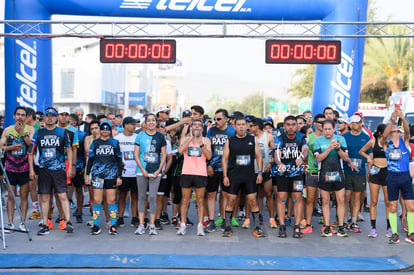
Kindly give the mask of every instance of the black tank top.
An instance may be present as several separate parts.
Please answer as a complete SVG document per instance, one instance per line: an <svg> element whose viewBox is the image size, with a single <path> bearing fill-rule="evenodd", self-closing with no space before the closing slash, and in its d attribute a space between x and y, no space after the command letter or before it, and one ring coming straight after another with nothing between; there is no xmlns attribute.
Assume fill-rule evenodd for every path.
<svg viewBox="0 0 414 275"><path fill-rule="evenodd" d="M374 159L379 158L386 158L384 149L383 148L379 146L378 141L378 139L375 139L375 142L373 150L373 157Z"/></svg>
<svg viewBox="0 0 414 275"><path fill-rule="evenodd" d="M243 138L239 138L236 136L231 137L229 140L229 152L230 150L229 159L228 174L230 181L237 182L249 182L255 179L254 169L255 149L255 137L249 134L248 134Z"/></svg>

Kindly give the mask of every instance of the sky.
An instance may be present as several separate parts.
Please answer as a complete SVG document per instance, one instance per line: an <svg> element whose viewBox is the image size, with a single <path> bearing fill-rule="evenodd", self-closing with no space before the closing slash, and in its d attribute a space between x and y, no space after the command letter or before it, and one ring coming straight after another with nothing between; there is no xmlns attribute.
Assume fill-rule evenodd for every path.
<svg viewBox="0 0 414 275"><path fill-rule="evenodd" d="M263 92L267 96L287 99L286 91L291 85L293 74L301 66L295 65L285 65L265 64L264 55L264 39L228 39L186 38L177 40L177 57L183 64L183 77L178 80L177 87L180 94L184 95L187 100L188 104L197 103L202 105L207 103L212 94L219 94L224 97L242 97L253 92ZM384 21L388 19L392 21L409 21L414 22L414 0L376 0L377 12L377 21ZM57 39L53 40L55 50L66 45L62 40ZM0 0L0 9L1 19L4 18L4 0ZM74 39L72 43L78 43L79 39ZM53 19L66 18L70 17L54 17Z"/></svg>

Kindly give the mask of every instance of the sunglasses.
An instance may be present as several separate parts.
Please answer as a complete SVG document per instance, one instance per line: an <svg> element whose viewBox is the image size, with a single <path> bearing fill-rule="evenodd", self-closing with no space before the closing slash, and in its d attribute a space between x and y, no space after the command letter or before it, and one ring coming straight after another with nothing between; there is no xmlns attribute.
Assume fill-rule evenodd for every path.
<svg viewBox="0 0 414 275"><path fill-rule="evenodd" d="M170 114L170 111L162 111L164 112L160 112L165 114L168 115Z"/></svg>
<svg viewBox="0 0 414 275"><path fill-rule="evenodd" d="M213 119L216 121L220 121L224 119L226 119L222 117L218 117Z"/></svg>
<svg viewBox="0 0 414 275"><path fill-rule="evenodd" d="M344 124L345 122L346 121L340 120L338 120L338 124Z"/></svg>
<svg viewBox="0 0 414 275"><path fill-rule="evenodd" d="M322 121L315 121L315 123L322 124L324 122Z"/></svg>
<svg viewBox="0 0 414 275"><path fill-rule="evenodd" d="M306 116L303 118L308 119L313 118L313 116Z"/></svg>

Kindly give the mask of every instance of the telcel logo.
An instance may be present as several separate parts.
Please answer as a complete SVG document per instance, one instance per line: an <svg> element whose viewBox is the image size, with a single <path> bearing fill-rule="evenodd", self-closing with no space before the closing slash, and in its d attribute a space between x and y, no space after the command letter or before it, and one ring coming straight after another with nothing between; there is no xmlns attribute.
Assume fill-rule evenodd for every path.
<svg viewBox="0 0 414 275"><path fill-rule="evenodd" d="M335 88L334 97L334 102L333 107L339 112L343 115L347 114L349 109L350 99L350 91L352 87L352 79L354 62L351 57L344 52L341 52L341 64L337 65L336 81L331 81L331 87Z"/></svg>
<svg viewBox="0 0 414 275"><path fill-rule="evenodd" d="M196 10L209 12L207 11L230 12L234 12L247 11L247 9L243 9L243 6L246 0L216 0L216 3L213 5L206 5L207 0L160 0L155 9L162 10L167 10L165 9L180 11L185 11L183 10L189 11Z"/></svg>
<svg viewBox="0 0 414 275"><path fill-rule="evenodd" d="M25 107L30 107L37 111L36 100L37 102L37 85L35 84L37 79L37 53L35 44L32 47L20 40L16 40L16 44L22 48L19 53L19 57L16 70L16 78L21 81L19 88L19 92L16 99L19 105Z"/></svg>

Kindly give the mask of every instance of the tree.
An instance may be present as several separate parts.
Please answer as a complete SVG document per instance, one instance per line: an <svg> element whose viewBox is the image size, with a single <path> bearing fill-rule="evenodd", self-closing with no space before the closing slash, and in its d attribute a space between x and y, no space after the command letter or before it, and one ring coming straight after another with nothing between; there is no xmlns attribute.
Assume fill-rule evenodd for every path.
<svg viewBox="0 0 414 275"><path fill-rule="evenodd" d="M288 90L288 92L300 98L306 97L310 97L312 96L313 84L315 68L315 65L307 65L302 68L297 70L294 75L291 86Z"/></svg>

